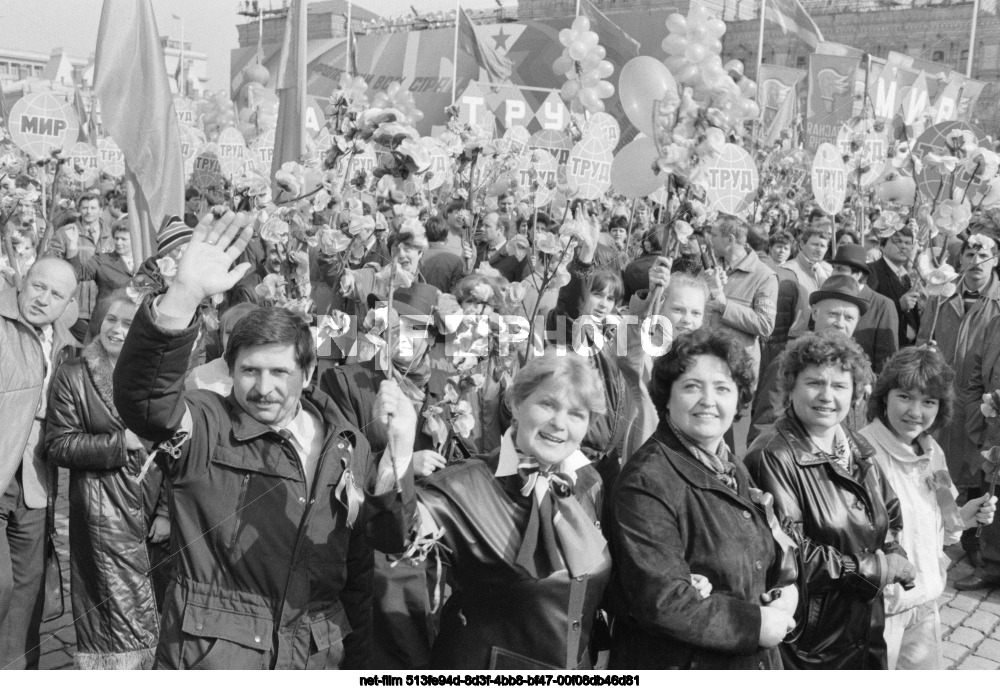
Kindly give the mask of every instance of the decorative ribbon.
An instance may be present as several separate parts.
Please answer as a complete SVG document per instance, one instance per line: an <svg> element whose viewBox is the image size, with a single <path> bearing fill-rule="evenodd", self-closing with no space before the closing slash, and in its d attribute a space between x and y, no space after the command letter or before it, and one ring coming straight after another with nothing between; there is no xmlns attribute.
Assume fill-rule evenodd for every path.
<svg viewBox="0 0 1000 690"><path fill-rule="evenodd" d="M943 525L946 532L956 532L964 529L964 525L952 491L953 483L948 470L939 470L933 473L928 473L925 478L929 488L933 491L942 516Z"/></svg>
<svg viewBox="0 0 1000 690"><path fill-rule="evenodd" d="M753 503L763 509L769 529L775 542L779 547L781 552L780 561L780 572L775 587L781 587L795 583L797 576L797 557L798 547L793 539L783 530L774 510L774 500L771 494L754 487L749 487L749 494Z"/></svg>
<svg viewBox="0 0 1000 690"><path fill-rule="evenodd" d="M588 516L574 495L575 472L561 472L545 471L532 459L522 459L518 466L518 474L523 480L521 495L534 497L528 520L515 561L533 577L544 578L565 567L573 577L595 572L610 560L607 543L593 519Z"/></svg>

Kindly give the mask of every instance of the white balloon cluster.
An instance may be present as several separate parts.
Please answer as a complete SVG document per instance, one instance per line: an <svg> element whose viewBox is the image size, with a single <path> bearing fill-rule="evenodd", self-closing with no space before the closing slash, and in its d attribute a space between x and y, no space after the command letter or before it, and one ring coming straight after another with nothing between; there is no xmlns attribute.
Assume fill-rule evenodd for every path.
<svg viewBox="0 0 1000 690"><path fill-rule="evenodd" d="M723 65L721 59L722 44L721 39L727 28L721 19L711 17L700 3L692 1L687 17L675 12L667 17L666 26L669 32L660 46L670 56L664 60L664 64L682 85L692 87L694 100L703 106L709 105L721 111L724 116L723 125L725 130L743 120L756 118L760 111L753 99L756 93L756 84L743 76L743 64L735 60Z"/></svg>
<svg viewBox="0 0 1000 690"><path fill-rule="evenodd" d="M614 70L612 63L604 59L607 51L598 44L599 36L591 30L588 17L578 16L574 21L571 28L560 30L559 39L564 48L563 54L553 62L553 71L558 75L565 75L567 80L561 89L561 96L569 104L572 112L603 112L605 108L603 100L611 97L615 90L613 85L605 80L613 74Z"/></svg>

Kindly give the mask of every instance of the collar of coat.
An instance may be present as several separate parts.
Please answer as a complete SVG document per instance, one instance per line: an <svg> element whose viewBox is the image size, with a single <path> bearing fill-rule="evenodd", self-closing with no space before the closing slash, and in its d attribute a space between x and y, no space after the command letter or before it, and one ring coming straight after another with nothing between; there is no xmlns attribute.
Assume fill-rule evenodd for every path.
<svg viewBox="0 0 1000 690"><path fill-rule="evenodd" d="M313 414L327 425L327 437L338 436L348 439L353 449L358 447L354 429L337 423L341 417L339 411L330 398L311 385L303 390L300 401L304 409ZM232 391L226 399L230 407L230 418L233 425L232 432L235 439L241 443L269 434L276 433L273 428L255 419L239 405Z"/></svg>
<svg viewBox="0 0 1000 690"><path fill-rule="evenodd" d="M114 405L113 382L113 368L106 350L98 337L86 347L81 354L88 375L99 397L113 417L124 425Z"/></svg>
<svg viewBox="0 0 1000 690"><path fill-rule="evenodd" d="M718 491L730 496L734 496L743 501L748 501L746 497L734 492L717 480L703 464L691 455L667 424L661 420L652 438L658 442L661 448L673 461L673 465L677 472L681 475L691 484L703 489ZM731 457L736 468L735 474L740 492L745 492L748 485L748 477L742 462L735 455Z"/></svg>
<svg viewBox="0 0 1000 690"><path fill-rule="evenodd" d="M831 462L831 456L825 453L819 452L811 442L808 433L792 409L788 408L783 416L778 419L775 424L775 430L782 435L792 448L796 463L803 467L827 464L839 472L843 472L835 463ZM868 441L851 431L844 429L854 459L862 470L862 478L871 467L873 462L871 458L875 455L875 450Z"/></svg>
<svg viewBox="0 0 1000 690"><path fill-rule="evenodd" d="M21 316L17 301L19 291L11 289L1 289L0 294L0 317L11 321L20 323L32 333L37 336L34 326L30 324ZM67 346L79 347L80 345L63 324L58 319L53 325L53 358L63 348Z"/></svg>

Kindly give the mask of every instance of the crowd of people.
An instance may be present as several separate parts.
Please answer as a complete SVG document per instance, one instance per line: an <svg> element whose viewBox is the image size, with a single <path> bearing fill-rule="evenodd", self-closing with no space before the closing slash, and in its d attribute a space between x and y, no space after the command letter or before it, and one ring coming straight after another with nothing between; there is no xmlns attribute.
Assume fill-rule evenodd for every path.
<svg viewBox="0 0 1000 690"><path fill-rule="evenodd" d="M916 221L875 233L878 210L832 217L805 201L790 214L706 218L672 199L666 205L608 197L555 210L530 208L509 192L480 200L332 195L298 226L326 228L309 243L247 189L216 199L190 189L188 215L163 219L156 257L134 261L126 209L115 189L97 189L44 220L31 193L24 193L5 224L0 321L0 668L38 668L48 543L60 468L68 468L71 597L79 668L572 669L943 669L938 599L946 586L945 546L959 541L976 569L957 589L1000 586L1000 525L993 524L995 475L984 474L982 453L1000 443L995 408L982 400L1000 388L1000 227L983 214L958 236L923 242ZM939 291L919 268L932 261L955 268L957 291ZM528 326L516 339L505 329L515 316Z"/></svg>

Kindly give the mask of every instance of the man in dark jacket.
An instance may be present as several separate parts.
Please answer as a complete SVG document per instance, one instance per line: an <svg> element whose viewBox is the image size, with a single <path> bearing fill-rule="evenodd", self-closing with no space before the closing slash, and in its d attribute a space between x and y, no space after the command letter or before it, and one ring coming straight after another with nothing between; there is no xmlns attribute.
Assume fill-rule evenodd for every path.
<svg viewBox="0 0 1000 690"><path fill-rule="evenodd" d="M880 373L885 363L898 349L898 318L896 308L892 301L883 295L875 292L865 284L872 269L866 262L866 251L859 245L849 244L839 246L836 256L830 261L834 274L850 275L859 285L861 297L868 301L868 309L861 316L857 324L853 337L871 361L872 369L876 375Z"/></svg>
<svg viewBox="0 0 1000 690"><path fill-rule="evenodd" d="M882 258L869 264L870 272L867 283L872 290L887 297L893 302L897 312L898 328L898 347L904 347L915 344L920 328L919 296L915 290L907 269L914 247L915 240L912 229L906 226L882 242Z"/></svg>
<svg viewBox="0 0 1000 690"><path fill-rule="evenodd" d="M43 449L44 427L48 386L55 368L78 344L60 320L77 290L77 284L72 267L61 259L43 258L31 266L19 291L0 289L0 420L0 555L0 669L38 668L39 632L44 600L43 586L46 510L50 486Z"/></svg>
<svg viewBox="0 0 1000 690"><path fill-rule="evenodd" d="M84 260L80 245L80 237L72 226L68 226L63 230L66 240L66 257L75 269L78 280L82 282L93 281L97 289L96 298L86 336L88 342L98 334L112 295L116 290L128 286L136 273L132 251L130 228L126 223L116 224L112 230L114 251L97 253Z"/></svg>
<svg viewBox="0 0 1000 690"><path fill-rule="evenodd" d="M377 464L361 431L347 423L329 398L309 385L316 361L310 328L300 317L280 308L255 310L239 322L230 337L225 357L233 375L233 391L227 399L208 391L182 392L182 381L198 328L191 320L202 300L231 288L249 267L243 264L229 270L252 236L246 216L228 213L218 221L204 220L195 230L169 291L156 302L140 307L114 371L115 404L128 427L141 437L162 444L158 462L173 484L172 539L178 553L163 616L156 664L161 668L366 668L370 653L373 544L388 552L401 552L416 518L410 457L386 457ZM393 447L410 448L413 442L413 419L383 415Z"/></svg>

